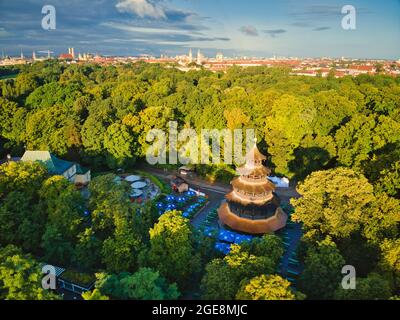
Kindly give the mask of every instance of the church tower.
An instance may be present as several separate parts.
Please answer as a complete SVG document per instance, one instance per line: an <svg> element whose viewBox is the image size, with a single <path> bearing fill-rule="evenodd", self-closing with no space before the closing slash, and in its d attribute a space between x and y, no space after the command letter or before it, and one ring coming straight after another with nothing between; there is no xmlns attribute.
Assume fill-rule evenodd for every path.
<svg viewBox="0 0 400 320"><path fill-rule="evenodd" d="M191 63L193 62L193 56L192 49L190 49L188 58L188 62Z"/></svg>
<svg viewBox="0 0 400 320"><path fill-rule="evenodd" d="M203 56L199 48L197 55L197 63L198 65L202 65L203 61Z"/></svg>

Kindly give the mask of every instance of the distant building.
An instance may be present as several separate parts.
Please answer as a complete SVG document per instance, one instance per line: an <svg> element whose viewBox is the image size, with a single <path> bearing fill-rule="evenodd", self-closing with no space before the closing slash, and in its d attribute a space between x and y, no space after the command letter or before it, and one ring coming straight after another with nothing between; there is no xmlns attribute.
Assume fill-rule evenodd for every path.
<svg viewBox="0 0 400 320"><path fill-rule="evenodd" d="M70 48L68 49L69 51L70 56L71 55L74 60L75 58L75 53L74 48Z"/></svg>
<svg viewBox="0 0 400 320"><path fill-rule="evenodd" d="M189 184L183 179L179 177L174 177L171 181L171 186L174 191L179 193L183 193L189 191Z"/></svg>
<svg viewBox="0 0 400 320"><path fill-rule="evenodd" d="M198 65L202 65L204 58L204 57L201 52L199 48L197 55L197 63Z"/></svg>
<svg viewBox="0 0 400 320"><path fill-rule="evenodd" d="M61 54L59 57L59 59L64 60L72 60L74 59L72 55L70 54Z"/></svg>
<svg viewBox="0 0 400 320"><path fill-rule="evenodd" d="M192 49L190 49L188 58L188 62L191 63L193 62L193 56Z"/></svg>
<svg viewBox="0 0 400 320"><path fill-rule="evenodd" d="M44 164L51 175L59 175L63 176L72 183L84 185L89 183L91 179L91 174L90 170L85 169L78 164L60 159L59 159L53 155L48 151L26 151L20 161L27 162L40 162Z"/></svg>

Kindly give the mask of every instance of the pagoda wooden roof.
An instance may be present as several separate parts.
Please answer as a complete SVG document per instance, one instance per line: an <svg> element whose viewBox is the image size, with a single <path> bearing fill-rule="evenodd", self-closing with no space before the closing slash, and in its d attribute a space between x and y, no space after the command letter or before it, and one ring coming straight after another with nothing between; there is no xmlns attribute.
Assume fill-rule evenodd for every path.
<svg viewBox="0 0 400 320"><path fill-rule="evenodd" d="M246 176L250 176L265 177L270 176L271 172L272 171L268 168L264 166L262 166L250 167L246 165L237 169L238 173L241 175Z"/></svg>
<svg viewBox="0 0 400 320"><path fill-rule="evenodd" d="M271 182L267 179L261 180L258 182L253 182L247 181L238 177L233 180L232 179L231 185L232 185L234 189L236 189L252 194L258 194L271 193L276 190L276 186Z"/></svg>
<svg viewBox="0 0 400 320"><path fill-rule="evenodd" d="M261 153L258 148L256 144L255 145L246 156L246 162L250 163L254 161L263 161L267 159L266 156Z"/></svg>
<svg viewBox="0 0 400 320"><path fill-rule="evenodd" d="M244 197L239 194L239 195L234 191L229 192L225 197L229 202L234 202L241 205L245 207L248 206L255 206L260 207L265 206L272 203L274 205L278 207L280 206L280 200L275 194L271 193L271 196L267 197L265 197L265 199L261 198L256 200L252 200L243 198Z"/></svg>
<svg viewBox="0 0 400 320"><path fill-rule="evenodd" d="M261 234L272 233L277 231L285 227L288 218L285 212L281 208L277 208L276 213L273 217L263 220L251 220L240 217L231 212L229 207L227 203L225 203L219 208L218 213L220 221L224 224L235 230L246 233L251 234Z"/></svg>

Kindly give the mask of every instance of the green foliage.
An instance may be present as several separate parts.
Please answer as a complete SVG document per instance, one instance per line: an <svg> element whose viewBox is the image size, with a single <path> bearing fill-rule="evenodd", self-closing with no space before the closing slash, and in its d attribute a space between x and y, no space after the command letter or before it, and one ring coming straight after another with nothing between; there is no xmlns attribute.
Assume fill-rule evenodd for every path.
<svg viewBox="0 0 400 320"><path fill-rule="evenodd" d="M384 240L380 247L382 256L381 265L383 269L389 272L393 275L394 281L394 285L397 290L400 288L400 239L393 240Z"/></svg>
<svg viewBox="0 0 400 320"><path fill-rule="evenodd" d="M106 266L107 271L118 273L124 271L134 271L137 267L137 257L143 246L143 235L144 231L138 220L141 212L130 202L128 190L130 189L130 185L123 182L115 182L116 175L111 175L100 176L93 179L89 187L91 194L89 202L89 207L92 212L92 227L96 237L89 242L85 241L81 247L84 251L93 245L98 246L98 242L96 238L103 242L101 253L102 261Z"/></svg>
<svg viewBox="0 0 400 320"><path fill-rule="evenodd" d="M41 285L41 281L43 277L40 266L30 255L26 255L17 247L10 245L0 249L0 299L11 300L56 300L60 298L50 291L43 289Z"/></svg>
<svg viewBox="0 0 400 320"><path fill-rule="evenodd" d="M382 150L386 146L398 142L400 139L400 123L388 117L371 115L367 116L357 114L352 118L350 122L337 131L335 138L338 146L338 157L340 164L356 168L361 168L364 163L370 160L375 152Z"/></svg>
<svg viewBox="0 0 400 320"><path fill-rule="evenodd" d="M235 273L225 261L221 259L214 259L207 265L205 271L205 275L202 280L201 284L201 288L203 293L202 298L206 300L232 300L237 292L238 286L238 282L235 278Z"/></svg>
<svg viewBox="0 0 400 320"><path fill-rule="evenodd" d="M335 291L341 282L342 276L341 272L345 262L334 242L328 237L326 239L309 248L305 260L305 268L299 279L298 286L301 292L305 293L308 299L332 299Z"/></svg>
<svg viewBox="0 0 400 320"><path fill-rule="evenodd" d="M243 248L236 245L232 245L231 252L223 259L213 259L206 267L206 273L202 280L201 285L204 299L219 300L230 300L234 299L237 291L241 282L265 274L272 274L276 268L276 255L281 248L279 245L274 248L266 248L263 246L269 242L273 246L277 244L274 238L266 237L259 242L254 244L253 248L244 245ZM258 252L259 257L249 252L249 251ZM272 253L272 256L264 256L263 254Z"/></svg>
<svg viewBox="0 0 400 320"><path fill-rule="evenodd" d="M390 197L384 193L377 195L376 200L372 203L370 208L362 219L364 223L363 234L367 239L376 244L380 244L383 240L388 238L395 239L399 237L399 231L398 227L400 220L400 200Z"/></svg>
<svg viewBox="0 0 400 320"><path fill-rule="evenodd" d="M96 289L92 290L94 291L89 291L82 294L82 298L85 300L92 300L96 301L105 300L109 300L109 297L106 296L101 294L100 290Z"/></svg>
<svg viewBox="0 0 400 320"><path fill-rule="evenodd" d="M246 243L246 242L241 245L242 250L247 251L257 256L264 256L270 258L277 266L279 261L283 255L285 250L284 249L283 243L282 239L277 236L273 235L266 234L261 238L257 238L253 239L251 243Z"/></svg>
<svg viewBox="0 0 400 320"><path fill-rule="evenodd" d="M65 280L82 286L87 287L91 285L96 279L94 274L90 274L86 273L78 272L74 270L69 269L64 272L61 277Z"/></svg>
<svg viewBox="0 0 400 320"><path fill-rule="evenodd" d="M100 292L116 299L156 300L175 300L180 296L176 284L168 284L165 278L161 277L159 273L149 268L141 268L135 274L123 273L118 275L112 274L113 275L99 274L96 287Z"/></svg>
<svg viewBox="0 0 400 320"><path fill-rule="evenodd" d="M295 295L290 288L290 282L277 275L261 275L250 280L242 284L236 296L236 300L295 300L296 296Z"/></svg>
<svg viewBox="0 0 400 320"><path fill-rule="evenodd" d="M122 167L126 164L130 162L132 164L134 163L133 148L133 138L125 125L116 123L110 126L109 126L105 134L104 141L104 145L105 149L109 152L108 163L110 168L117 168Z"/></svg>
<svg viewBox="0 0 400 320"><path fill-rule="evenodd" d="M169 130L169 121L178 121L178 129L193 128L198 134L203 129L255 129L262 148L272 156L267 160L275 172L303 182L298 188L303 197L293 202L296 208L293 219L304 224L307 247L305 275L317 288L304 290L311 299L323 297L322 287L327 286L326 297L334 297L334 269L339 266L338 247L347 262L355 265L362 276L360 291L347 293L349 298L387 298L386 284L369 273L377 271L385 271L385 277L398 290L397 246L399 217L400 82L398 78L381 75L365 75L335 79L331 71L329 78L292 76L287 68L231 68L225 73L213 73L204 69L182 72L173 67L142 63L108 66L90 65L69 65L53 61L43 61L16 68L0 68L0 75L13 75L0 83L0 155L20 155L24 148L49 150L59 156L79 161L94 169L129 167L145 155L148 147L147 134L152 129ZM149 291L138 289L138 296L159 295L156 272L181 288L188 287L190 280L202 277L201 267L207 264L202 283L204 298L234 299L241 282L249 284L251 279L274 272L283 249L279 239L270 235L236 249L227 258L208 261L215 257L209 253L212 243L203 241L192 233L189 223L177 214L164 216L153 228L158 213L152 206L138 207L129 201L130 188L126 183L116 184L113 175L95 178L90 185L90 198L87 204L91 217L82 220L83 201L74 187L60 177L49 179L45 169L38 164L13 163L0 166L0 245L14 244L29 252L59 264L72 264L88 271L101 268L109 273L134 272L145 266L154 268L153 273L146 269L136 277L148 285ZM232 166L226 165L196 166L197 173L211 181L229 182L235 174ZM329 234L338 246L317 244ZM87 299L103 299L104 292L95 291L86 295ZM167 194L169 187L150 177ZM317 275L313 278L309 270L315 270ZM257 281L257 290L264 285ZM378 290L369 289L376 284Z"/></svg>
<svg viewBox="0 0 400 320"><path fill-rule="evenodd" d="M365 278L357 278L356 289L354 290L346 290L341 287L339 287L335 293L335 299L342 300L388 300L391 296L391 289L390 282L382 276L376 273L372 273Z"/></svg>
<svg viewBox="0 0 400 320"><path fill-rule="evenodd" d="M0 243L5 245L10 244L14 244L20 246L25 250L32 252L37 252L40 247L41 236L44 232L46 221L46 212L43 212L38 205L39 199L38 191L47 177L47 170L41 165L36 163L12 162L0 166L0 197L1 201L0 210Z"/></svg>
<svg viewBox="0 0 400 320"><path fill-rule="evenodd" d="M383 192L387 193L389 195L397 198L400 199L400 161L396 161L398 162L393 163L390 168L386 169L383 170L380 174L381 177L377 183L377 190Z"/></svg>
<svg viewBox="0 0 400 320"><path fill-rule="evenodd" d="M344 168L331 169L333 170L314 172L297 188L302 197L296 200L292 200L292 203L295 208L295 213L292 218L294 221L303 222L307 232L305 236L311 236L316 234L329 235L338 238L345 238L360 229L360 222L369 206L375 199L373 192L373 187L369 183L366 178L352 170Z"/></svg>
<svg viewBox="0 0 400 320"><path fill-rule="evenodd" d="M194 250L194 239L189 220L182 217L181 212L171 211L163 215L150 231L150 247L146 255L145 261L151 267L157 270L171 282L175 282L181 287L185 286L188 280L193 273L197 271L200 263L198 254Z"/></svg>

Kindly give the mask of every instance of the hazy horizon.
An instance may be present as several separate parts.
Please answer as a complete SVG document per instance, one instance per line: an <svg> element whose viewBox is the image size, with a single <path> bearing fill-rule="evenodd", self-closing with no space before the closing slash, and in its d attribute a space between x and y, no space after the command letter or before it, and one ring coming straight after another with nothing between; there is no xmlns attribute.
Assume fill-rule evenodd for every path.
<svg viewBox="0 0 400 320"><path fill-rule="evenodd" d="M22 50L27 57L34 51L52 50L55 55L67 52L67 47L74 47L76 52L86 52L118 56L136 56L141 54L174 56L180 54L186 54L192 47L195 55L198 48L208 56L214 56L218 51L229 57L240 56L268 57L277 56L309 58L321 57L396 60L400 58L400 0L390 0L383 3L376 0L357 0L349 2L308 0L304 1L269 1L253 0L244 2L223 0L218 1L202 0L94 0L82 1L74 0L66 2L59 0L48 1L34 0L27 0L18 2L0 1L0 49L7 55L19 55ZM344 16L341 12L343 6L348 4L354 6L356 10L357 26L356 30L344 30L340 24ZM53 5L56 9L56 30L44 30L41 25L44 15L41 11L44 5Z"/></svg>

